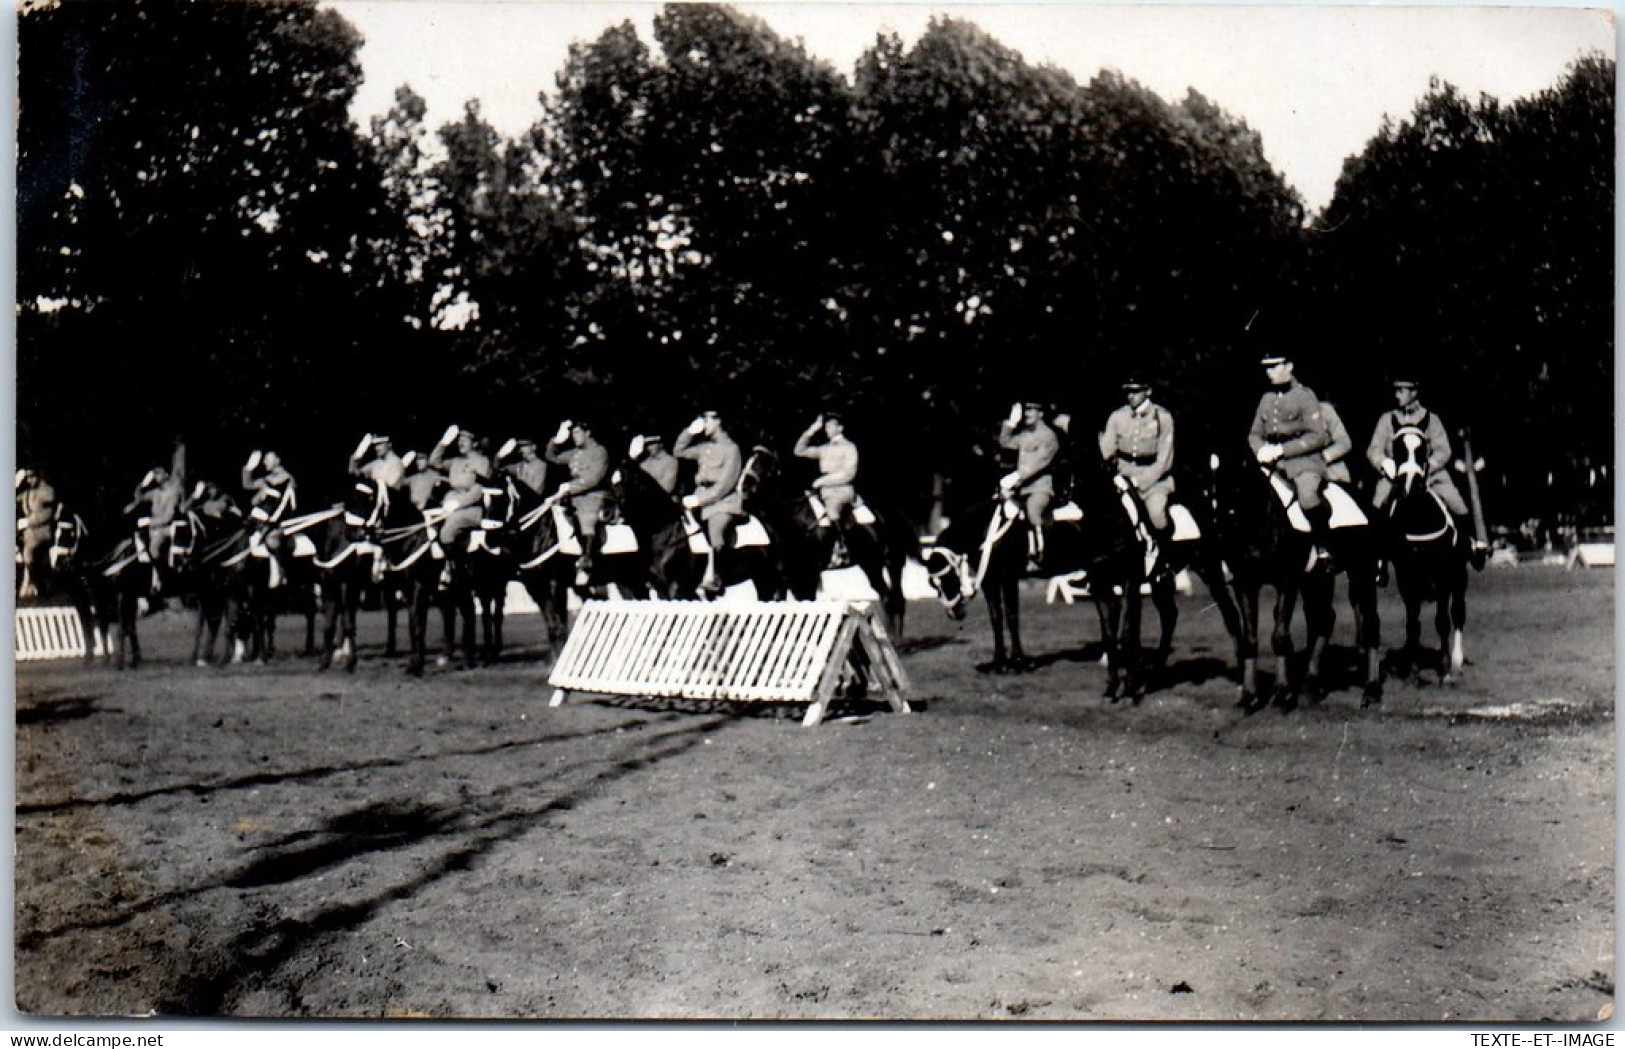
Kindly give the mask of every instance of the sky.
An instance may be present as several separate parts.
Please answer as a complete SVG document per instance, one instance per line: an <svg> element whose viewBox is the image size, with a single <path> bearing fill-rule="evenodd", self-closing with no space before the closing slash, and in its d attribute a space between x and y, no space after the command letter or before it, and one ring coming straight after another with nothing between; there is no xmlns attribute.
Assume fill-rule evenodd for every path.
<svg viewBox="0 0 1625 1049"><path fill-rule="evenodd" d="M858 57L882 31L895 31L910 45L934 15L950 14L973 22L1031 62L1055 64L1085 83L1103 68L1115 69L1175 103L1192 87L1261 134L1266 155L1314 213L1328 204L1345 157L1360 152L1386 116L1404 120L1436 74L1473 98L1486 93L1506 103L1553 86L1571 61L1590 52L1615 55L1614 10L1571 7L1116 5L1074 3L896 4L798 2L731 5L752 13L849 77ZM551 93L571 42L591 40L609 26L629 19L652 45L652 20L660 5L586 0L329 0L366 38L360 56L366 78L352 109L360 125L388 109L397 86L408 84L428 101L431 128L456 119L468 99L478 99L485 118L504 136L518 136L541 115L540 94Z"/></svg>

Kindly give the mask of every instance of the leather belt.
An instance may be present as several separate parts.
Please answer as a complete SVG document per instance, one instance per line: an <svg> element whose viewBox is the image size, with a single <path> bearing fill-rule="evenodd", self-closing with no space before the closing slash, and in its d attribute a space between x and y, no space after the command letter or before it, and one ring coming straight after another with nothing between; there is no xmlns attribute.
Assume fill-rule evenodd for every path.
<svg viewBox="0 0 1625 1049"><path fill-rule="evenodd" d="M1143 455L1135 455L1122 452L1118 452L1115 457L1120 461L1142 466L1151 465L1155 464L1158 458L1155 454Z"/></svg>

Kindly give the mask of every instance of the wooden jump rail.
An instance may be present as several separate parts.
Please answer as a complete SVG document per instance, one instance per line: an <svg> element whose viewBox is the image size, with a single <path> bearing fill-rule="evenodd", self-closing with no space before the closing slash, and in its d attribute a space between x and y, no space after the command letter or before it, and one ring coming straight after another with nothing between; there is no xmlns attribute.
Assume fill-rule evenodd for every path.
<svg viewBox="0 0 1625 1049"><path fill-rule="evenodd" d="M818 725L842 682L860 675L899 712L908 712L906 672L870 602L823 601L730 603L726 602L610 600L584 603L548 681L555 689L549 706L559 706L571 692L735 702L809 702L803 725Z"/></svg>
<svg viewBox="0 0 1625 1049"><path fill-rule="evenodd" d="M16 662L83 657L85 653L85 637L77 611L71 607L31 607L14 609L14 653ZM99 656L104 654L101 638L93 638L94 654Z"/></svg>

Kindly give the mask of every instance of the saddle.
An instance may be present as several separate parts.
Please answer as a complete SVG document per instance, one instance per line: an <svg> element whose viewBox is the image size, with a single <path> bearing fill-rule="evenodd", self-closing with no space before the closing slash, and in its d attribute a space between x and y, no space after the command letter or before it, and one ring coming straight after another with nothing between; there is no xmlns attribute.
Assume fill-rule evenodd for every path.
<svg viewBox="0 0 1625 1049"><path fill-rule="evenodd" d="M1329 527L1333 530L1370 525L1369 519L1345 488L1338 482L1327 480L1324 486L1323 493L1330 511ZM1287 512L1289 521L1295 531L1307 534L1312 531L1309 521L1298 502L1295 489L1284 477L1271 473L1270 484Z"/></svg>
<svg viewBox="0 0 1625 1049"><path fill-rule="evenodd" d="M739 549L771 546L771 538L759 519L753 515L747 515L734 526L734 537L729 549ZM684 521L691 553L702 556L710 553L711 549L707 532L691 512L685 512Z"/></svg>

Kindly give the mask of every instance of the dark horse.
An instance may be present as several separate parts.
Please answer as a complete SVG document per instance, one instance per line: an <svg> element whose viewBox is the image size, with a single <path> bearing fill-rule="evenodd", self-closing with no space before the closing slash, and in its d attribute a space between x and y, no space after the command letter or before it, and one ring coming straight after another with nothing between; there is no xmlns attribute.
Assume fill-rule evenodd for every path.
<svg viewBox="0 0 1625 1049"><path fill-rule="evenodd" d="M1405 608L1405 645L1398 655L1396 670L1414 679L1419 672L1422 606L1431 600L1435 605L1435 624L1440 643L1439 682L1449 684L1465 665L1464 634L1470 554L1466 536L1461 535L1451 514L1426 484L1429 443L1421 427L1409 426L1397 429L1389 454L1398 466L1388 508L1386 525L1397 587Z"/></svg>
<svg viewBox="0 0 1625 1049"><path fill-rule="evenodd" d="M85 560L84 542L88 529L80 515L58 502L49 525L49 545L41 544L31 565L25 567L33 592L32 596L18 599L18 606L44 606L66 602L74 608L80 623L85 646L84 657L85 661L94 661L98 640L106 651L109 643L106 620L99 614ZM19 570L19 583L24 572Z"/></svg>
<svg viewBox="0 0 1625 1049"><path fill-rule="evenodd" d="M783 482L776 455L760 447L754 451L740 481L745 508L762 522L772 536L779 576L788 595L798 600L812 600L818 595L824 570L835 566L832 557L836 541L835 528L820 521L807 492ZM847 562L861 570L886 613L888 627L895 641L903 637L906 602L903 586L903 572L909 558L920 558L919 540L914 528L896 507L880 507L867 501L849 512L842 531Z"/></svg>
<svg viewBox="0 0 1625 1049"><path fill-rule="evenodd" d="M357 616L365 595L378 592L389 616L388 654L394 653L397 609L394 599L395 590L388 577L389 561L380 539L392 505L407 502L405 493L394 494L371 478L357 475L341 507L342 513L327 521L313 536L318 547L313 566L319 571L322 623L319 666L325 671L337 658L347 671L354 671L357 664Z"/></svg>
<svg viewBox="0 0 1625 1049"><path fill-rule="evenodd" d="M663 489L642 468L627 462L614 471L611 477L611 492L621 520L636 536L638 549L628 573L634 593L659 599L688 600L696 597L705 566L704 555L693 550L689 527L677 498Z"/></svg>
<svg viewBox="0 0 1625 1049"><path fill-rule="evenodd" d="M1083 465L1074 482L1073 498L1082 514L1075 518L1055 521L1046 530L1043 563L1036 572L1028 571L1029 526L1015 498L996 498L987 517L976 511L955 518L927 549L924 560L933 585L953 618L963 618L965 602L985 591L994 635L994 660L980 668L995 673L1021 672L1031 667L1020 640L1019 582L1026 576L1053 577L1084 574L1098 612L1109 675L1103 695L1113 700L1144 697L1147 679L1141 664L1142 585L1149 581L1145 546L1104 466ZM1164 659L1171 644L1172 617L1165 615L1159 652ZM1006 627L1011 638L1008 653L1005 644Z"/></svg>
<svg viewBox="0 0 1625 1049"><path fill-rule="evenodd" d="M1377 552L1375 529L1367 522L1329 530L1329 560L1312 556L1313 545L1310 534L1295 527L1271 477L1244 446L1228 458L1215 455L1200 483L1216 552L1230 576L1229 588L1239 612L1236 640L1242 681L1239 706L1252 713L1270 701L1260 696L1257 671L1259 605L1263 586L1273 587L1276 596L1271 644L1279 663L1273 701L1284 709L1294 709L1301 693L1318 700L1326 694L1321 664L1335 625L1334 589L1338 572L1346 575L1363 675L1364 706L1380 702L1382 689L1375 579ZM1292 672L1292 620L1299 597L1303 599L1307 640L1307 657L1301 677Z"/></svg>

